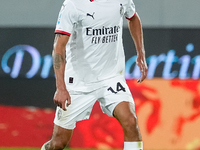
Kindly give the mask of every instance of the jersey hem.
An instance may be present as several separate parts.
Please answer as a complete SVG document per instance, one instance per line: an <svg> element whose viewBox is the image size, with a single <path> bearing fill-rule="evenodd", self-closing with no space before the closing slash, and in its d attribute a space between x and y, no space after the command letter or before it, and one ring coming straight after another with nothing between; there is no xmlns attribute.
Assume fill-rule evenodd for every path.
<svg viewBox="0 0 200 150"><path fill-rule="evenodd" d="M73 85L65 81L65 85L66 85L68 91L73 92L71 91L75 92L73 91L78 92L90 92L101 88L105 86L109 86L107 85L108 81L117 80L119 78L121 79L122 77L125 81L125 77L123 75L119 74L118 74L114 76L111 76L107 78L94 82L89 82L91 83L84 82L79 80L76 85Z"/></svg>

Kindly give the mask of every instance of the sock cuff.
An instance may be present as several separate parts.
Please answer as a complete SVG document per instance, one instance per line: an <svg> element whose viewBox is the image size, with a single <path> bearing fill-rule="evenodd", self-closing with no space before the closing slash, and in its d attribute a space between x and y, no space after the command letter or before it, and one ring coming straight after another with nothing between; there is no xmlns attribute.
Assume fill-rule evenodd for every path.
<svg viewBox="0 0 200 150"><path fill-rule="evenodd" d="M125 140L124 145L124 150L143 150L143 142L142 141L132 142L126 142Z"/></svg>

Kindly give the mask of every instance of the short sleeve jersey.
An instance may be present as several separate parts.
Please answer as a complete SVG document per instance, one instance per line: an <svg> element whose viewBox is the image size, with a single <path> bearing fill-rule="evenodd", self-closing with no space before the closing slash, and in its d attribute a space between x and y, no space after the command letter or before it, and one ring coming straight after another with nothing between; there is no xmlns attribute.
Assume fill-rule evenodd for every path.
<svg viewBox="0 0 200 150"><path fill-rule="evenodd" d="M123 75L125 66L125 59L122 41L123 17L130 19L136 14L135 7L134 3L130 0L92 0L94 1L86 0L65 0L63 4L59 14L57 23L55 33L65 34L70 36L69 40L66 46L66 58L65 81L67 85L67 88L74 90L88 91L97 88L96 84L105 80L116 76Z"/></svg>

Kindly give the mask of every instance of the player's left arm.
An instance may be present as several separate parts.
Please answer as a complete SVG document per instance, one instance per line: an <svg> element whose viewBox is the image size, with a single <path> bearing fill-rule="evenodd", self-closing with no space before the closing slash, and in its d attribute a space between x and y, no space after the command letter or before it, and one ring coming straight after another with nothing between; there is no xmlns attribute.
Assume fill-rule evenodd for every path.
<svg viewBox="0 0 200 150"><path fill-rule="evenodd" d="M135 16L128 20L128 24L129 30L133 39L136 49L137 53L137 57L136 62L138 66L139 67L142 74L140 78L136 81L139 83L140 83L145 79L147 75L147 71L148 69L145 57L145 51L144 47L143 36L142 25L138 14L136 12Z"/></svg>

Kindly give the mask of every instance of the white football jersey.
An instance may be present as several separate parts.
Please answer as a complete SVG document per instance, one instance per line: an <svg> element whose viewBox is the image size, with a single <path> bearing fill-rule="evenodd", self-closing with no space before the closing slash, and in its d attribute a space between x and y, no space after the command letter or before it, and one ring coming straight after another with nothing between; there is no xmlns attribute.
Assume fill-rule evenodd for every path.
<svg viewBox="0 0 200 150"><path fill-rule="evenodd" d="M65 81L68 89L75 90L87 91L97 89L100 82L105 81L110 78L122 75L124 74L125 63L125 59L122 41L123 19L124 15L128 19L132 18L136 14L135 7L134 3L130 0L92 0L94 1L86 0L65 0L59 14L57 23L55 33L59 33L63 34L70 35L70 37L66 47L66 58Z"/></svg>

